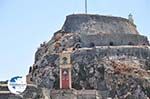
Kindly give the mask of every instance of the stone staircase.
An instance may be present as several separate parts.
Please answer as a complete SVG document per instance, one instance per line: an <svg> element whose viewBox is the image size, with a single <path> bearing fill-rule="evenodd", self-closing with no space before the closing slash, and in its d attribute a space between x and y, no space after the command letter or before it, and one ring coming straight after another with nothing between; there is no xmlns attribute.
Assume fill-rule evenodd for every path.
<svg viewBox="0 0 150 99"><path fill-rule="evenodd" d="M102 96L101 96L99 91L95 90L79 90L71 89L69 90L51 90L51 99L102 99Z"/></svg>

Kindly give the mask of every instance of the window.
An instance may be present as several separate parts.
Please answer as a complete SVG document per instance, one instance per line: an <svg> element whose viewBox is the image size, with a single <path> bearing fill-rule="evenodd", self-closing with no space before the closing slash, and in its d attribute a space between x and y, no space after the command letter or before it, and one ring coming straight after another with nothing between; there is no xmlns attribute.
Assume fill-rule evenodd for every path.
<svg viewBox="0 0 150 99"><path fill-rule="evenodd" d="M76 44L75 48L81 48L80 44Z"/></svg>
<svg viewBox="0 0 150 99"><path fill-rule="evenodd" d="M110 42L109 45L112 46L114 45L113 42Z"/></svg>
<svg viewBox="0 0 150 99"><path fill-rule="evenodd" d="M32 77L31 79L30 77L30 81L33 81Z"/></svg>
<svg viewBox="0 0 150 99"><path fill-rule="evenodd" d="M65 57L62 58L62 63L65 64L67 64L67 58Z"/></svg>
<svg viewBox="0 0 150 99"><path fill-rule="evenodd" d="M29 72L30 74L32 71L32 67L30 65Z"/></svg>
<svg viewBox="0 0 150 99"><path fill-rule="evenodd" d="M129 42L128 45L134 45L133 42Z"/></svg>
<svg viewBox="0 0 150 99"><path fill-rule="evenodd" d="M90 44L90 47L95 47L95 45L92 41Z"/></svg>

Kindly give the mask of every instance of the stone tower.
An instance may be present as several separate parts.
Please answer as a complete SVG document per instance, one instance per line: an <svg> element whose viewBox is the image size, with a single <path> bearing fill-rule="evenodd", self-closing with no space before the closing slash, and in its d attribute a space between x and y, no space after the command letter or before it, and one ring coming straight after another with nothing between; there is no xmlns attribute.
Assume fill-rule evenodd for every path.
<svg viewBox="0 0 150 99"><path fill-rule="evenodd" d="M60 53L60 89L71 89L72 88L72 84L71 71L72 67L71 60L70 56L72 52L69 48L67 51L62 51L64 52Z"/></svg>

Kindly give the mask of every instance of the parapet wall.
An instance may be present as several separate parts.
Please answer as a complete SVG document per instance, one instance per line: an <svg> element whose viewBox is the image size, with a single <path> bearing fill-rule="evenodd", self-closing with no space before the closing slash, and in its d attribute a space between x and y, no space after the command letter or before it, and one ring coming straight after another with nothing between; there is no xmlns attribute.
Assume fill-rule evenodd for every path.
<svg viewBox="0 0 150 99"><path fill-rule="evenodd" d="M127 19L119 17L109 16L94 15L86 14L75 14L67 16L66 20L62 28L63 31L68 32L77 33L96 34L139 34L137 30L136 31L136 26L131 22Z"/></svg>

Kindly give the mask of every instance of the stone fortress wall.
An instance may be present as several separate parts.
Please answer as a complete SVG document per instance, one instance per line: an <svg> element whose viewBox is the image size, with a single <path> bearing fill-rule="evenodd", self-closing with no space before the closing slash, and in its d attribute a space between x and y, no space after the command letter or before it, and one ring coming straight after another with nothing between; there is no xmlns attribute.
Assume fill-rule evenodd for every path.
<svg viewBox="0 0 150 99"><path fill-rule="evenodd" d="M135 25L127 19L119 17L110 16L106 16L83 14L78 14L74 15L75 14L67 16L66 20L61 30L60 29L60 34L70 33L73 34L77 34L77 36L79 36L80 41L82 47L89 47L91 43L94 43L94 45L99 46L107 46L112 45L110 46L128 45L149 45L149 42L146 36L143 36L139 34L137 30ZM54 36L57 34L59 34L59 32L56 32ZM69 40L68 42L70 42Z"/></svg>
<svg viewBox="0 0 150 99"><path fill-rule="evenodd" d="M142 45L147 46L149 45L149 42L146 36L139 35L133 34L116 34L118 35L110 34L96 34L98 35L93 34L91 35L74 33L64 33L59 32L55 33L55 34L52 40L52 41L58 45L59 45L59 48L57 49L69 48L67 47L72 47L77 48L75 47L82 48L86 47L103 46L124 46L122 45L128 46L126 45L134 46L138 46ZM59 37L59 42L57 42L57 40Z"/></svg>
<svg viewBox="0 0 150 99"><path fill-rule="evenodd" d="M92 33L99 34L115 34L113 35L118 34L139 34L137 30L136 31L136 26L131 22L127 19L119 17L109 16L96 15L84 14L75 14L67 16L66 20L62 28L62 30L66 32L79 33L94 34Z"/></svg>
<svg viewBox="0 0 150 99"><path fill-rule="evenodd" d="M118 35L110 34L101 34L103 35L99 34L101 35L86 35L82 36L81 40L83 48L84 47L90 47L91 43L94 43L95 46L112 46L127 45L148 45L149 43L147 37L139 35L131 34L116 34Z"/></svg>
<svg viewBox="0 0 150 99"><path fill-rule="evenodd" d="M73 59L71 60L76 60L75 57L77 58L80 57L79 54L82 56L83 55L85 54L86 56L87 53L92 55L93 53L93 57L95 54L95 56L100 58L100 59L105 57L112 56L124 56L122 55L126 56L130 56L128 57L132 56L136 57L140 59L148 59L150 62L150 48L141 46L135 47L137 46L116 46L118 47L114 46L98 46L100 47L90 48L82 48L78 50L80 51L75 51L72 56L73 56Z"/></svg>

